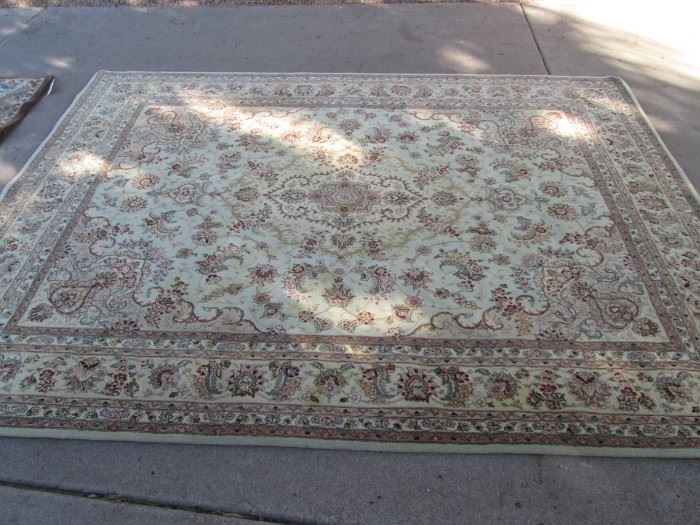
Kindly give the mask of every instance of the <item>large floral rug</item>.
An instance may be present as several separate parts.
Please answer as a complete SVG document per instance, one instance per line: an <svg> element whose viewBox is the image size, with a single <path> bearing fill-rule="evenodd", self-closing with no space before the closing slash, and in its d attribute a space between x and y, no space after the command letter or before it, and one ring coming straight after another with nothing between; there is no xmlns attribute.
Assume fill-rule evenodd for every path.
<svg viewBox="0 0 700 525"><path fill-rule="evenodd" d="M343 445L416 450L429 443L436 450L528 450L514 445L545 445L537 450L637 451L693 455L700 444L700 367L698 335L700 316L700 225L697 198L620 79L605 78L363 75L278 75L98 72L6 194L0 205L0 423L5 434L258 443L336 446Z"/></svg>
<svg viewBox="0 0 700 525"><path fill-rule="evenodd" d="M44 93L53 79L52 75L47 77L28 78L0 77L0 142L10 130L10 129L19 123L25 115Z"/></svg>

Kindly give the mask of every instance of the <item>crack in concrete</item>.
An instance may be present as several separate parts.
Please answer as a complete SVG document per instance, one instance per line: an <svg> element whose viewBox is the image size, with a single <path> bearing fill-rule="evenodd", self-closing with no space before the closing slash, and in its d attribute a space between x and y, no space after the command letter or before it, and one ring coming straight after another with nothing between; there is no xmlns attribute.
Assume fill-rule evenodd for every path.
<svg viewBox="0 0 700 525"><path fill-rule="evenodd" d="M541 58L544 67L546 71L547 75L551 75L551 72L543 53L542 49L536 35L533 27L525 10L524 3L528 3L521 0L518 4L521 10L526 23L529 29L538 52Z"/></svg>
<svg viewBox="0 0 700 525"><path fill-rule="evenodd" d="M0 488L7 488L45 493L49 494L100 501L108 503L131 505L199 514L236 519L243 521L281 525L307 525L312 522L292 520L260 514L254 514L230 511L197 505L166 503L143 498L99 492L88 492L80 490L63 488L38 484L0 480Z"/></svg>

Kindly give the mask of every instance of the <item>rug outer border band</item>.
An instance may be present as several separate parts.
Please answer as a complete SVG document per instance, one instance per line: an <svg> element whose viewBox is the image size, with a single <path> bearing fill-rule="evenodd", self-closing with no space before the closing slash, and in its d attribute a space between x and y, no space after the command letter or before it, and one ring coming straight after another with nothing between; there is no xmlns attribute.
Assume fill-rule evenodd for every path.
<svg viewBox="0 0 700 525"><path fill-rule="evenodd" d="M375 442L332 439L261 436L220 436L165 433L117 432L86 430L0 427L0 437L33 438L143 443L159 443L163 444L273 447L303 449L404 453L494 454L526 454L590 457L667 458L700 459L700 448L643 448L524 444L462 444Z"/></svg>

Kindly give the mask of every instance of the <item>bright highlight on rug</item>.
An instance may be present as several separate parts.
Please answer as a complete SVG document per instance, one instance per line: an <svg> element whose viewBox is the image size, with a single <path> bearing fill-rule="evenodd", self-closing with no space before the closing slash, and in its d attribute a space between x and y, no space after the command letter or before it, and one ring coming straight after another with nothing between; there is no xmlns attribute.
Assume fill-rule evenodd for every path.
<svg viewBox="0 0 700 525"><path fill-rule="evenodd" d="M547 77L192 74L101 72L95 77L0 202L0 434L274 444L359 446L413 450L481 450L467 445L543 446L544 453L567 446L648 453L650 449L691 455L699 444L700 370L698 332L700 301L699 202L622 83L615 79Z"/></svg>

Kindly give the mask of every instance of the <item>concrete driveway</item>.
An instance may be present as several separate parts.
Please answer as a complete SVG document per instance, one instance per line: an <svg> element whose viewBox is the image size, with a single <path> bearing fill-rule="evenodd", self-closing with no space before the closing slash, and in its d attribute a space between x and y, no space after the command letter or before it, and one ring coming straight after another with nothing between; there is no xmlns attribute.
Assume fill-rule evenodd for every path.
<svg viewBox="0 0 700 525"><path fill-rule="evenodd" d="M658 11L639 2L593 2L580 7L545 2L534 4L435 4L201 8L65 8L0 10L0 76L56 74L54 93L40 102L0 147L0 187L13 177L97 69L129 70L485 73L622 76L629 82L660 134L696 186L700 188L700 51L693 50L695 13L682 0L666 2ZM199 446L0 438L0 523L197 523L218 524L257 521L277 523L696 523L700 461L542 456L399 454L278 448Z"/></svg>

